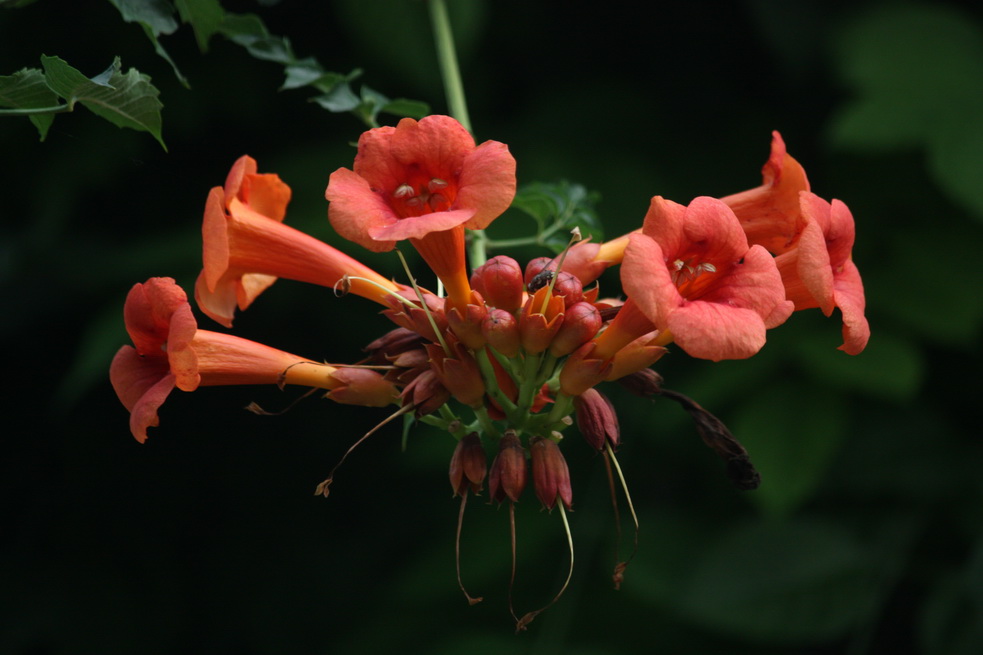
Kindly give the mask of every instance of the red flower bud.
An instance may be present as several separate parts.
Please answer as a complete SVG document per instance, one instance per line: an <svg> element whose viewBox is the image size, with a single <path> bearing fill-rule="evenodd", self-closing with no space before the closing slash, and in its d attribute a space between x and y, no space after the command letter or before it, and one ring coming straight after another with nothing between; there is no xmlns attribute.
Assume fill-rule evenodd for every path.
<svg viewBox="0 0 983 655"><path fill-rule="evenodd" d="M381 312L395 323L400 326L416 332L433 342L438 342L437 337L426 311L419 306L419 301L413 290L400 292L402 296L410 300L415 306L406 305L390 297L387 301L391 308ZM430 293L424 293L423 298L427 305L429 312L441 333L445 332L447 328L447 320L444 313L444 300Z"/></svg>
<svg viewBox="0 0 983 655"><path fill-rule="evenodd" d="M553 294L559 296L563 297L566 305L568 307L583 300L583 288L579 279L570 272L562 271L556 275L556 280L553 287Z"/></svg>
<svg viewBox="0 0 983 655"><path fill-rule="evenodd" d="M568 467L558 445L550 439L541 437L535 437L529 441L532 464L534 487L538 498L546 508L552 510L559 498L569 510L572 504L572 491Z"/></svg>
<svg viewBox="0 0 983 655"><path fill-rule="evenodd" d="M473 494L479 493L487 470L487 458L480 439L477 433L470 433L459 441L452 456L449 469L450 482L455 496L466 495L469 485Z"/></svg>
<svg viewBox="0 0 983 655"><path fill-rule="evenodd" d="M553 259L549 257L538 257L528 262L524 272L524 281L527 287L527 289L534 279L542 273L546 267L552 263ZM555 273L555 266L551 266L549 269ZM545 279L548 284L549 278L544 276L539 279ZM534 291L544 285L540 284Z"/></svg>
<svg viewBox="0 0 983 655"><path fill-rule="evenodd" d="M394 329L371 342L363 349L367 354L371 362L380 364L387 363L392 358L422 345L424 339L414 331L401 327Z"/></svg>
<svg viewBox="0 0 983 655"><path fill-rule="evenodd" d="M610 442L614 448L620 443L620 428L614 408L609 399L592 387L581 395L574 398L577 424L581 433L587 441L595 450L602 451L605 447L605 442Z"/></svg>
<svg viewBox="0 0 983 655"><path fill-rule="evenodd" d="M408 402L415 406L415 415L420 416L428 414L436 410L450 399L450 392L445 388L432 370L427 370L417 376L405 386L401 394L404 404Z"/></svg>
<svg viewBox="0 0 983 655"><path fill-rule="evenodd" d="M495 256L474 271L471 278L471 286L481 294L489 305L512 313L521 306L524 288L523 273L518 263L513 259L507 256Z"/></svg>
<svg viewBox="0 0 983 655"><path fill-rule="evenodd" d="M515 317L507 311L495 308L489 312L482 324L482 335L490 346L505 357L514 357L519 353L521 342L519 324Z"/></svg>
<svg viewBox="0 0 983 655"><path fill-rule="evenodd" d="M586 343L571 354L564 363L559 379L561 391L570 396L577 396L605 379L612 367L611 360L594 356L595 342Z"/></svg>
<svg viewBox="0 0 983 655"><path fill-rule="evenodd" d="M450 328L465 346L473 350L477 350L484 346L485 340L481 333L482 324L487 314L487 307L481 295L471 291L471 302L464 308L452 307L449 298L446 299L445 308L446 317Z"/></svg>
<svg viewBox="0 0 983 655"><path fill-rule="evenodd" d="M565 313L563 323L550 345L550 353L556 357L561 357L569 354L594 337L600 329L602 322L600 314L594 306L587 302L579 302L567 307Z"/></svg>
<svg viewBox="0 0 983 655"><path fill-rule="evenodd" d="M469 352L465 346L448 335L445 339L451 351L451 356L447 354L441 346L434 344L428 344L426 348L429 355L432 369L443 384L457 400L463 404L473 407L481 405L484 398L485 384L473 355Z"/></svg>
<svg viewBox="0 0 983 655"><path fill-rule="evenodd" d="M489 474L489 491L492 499L499 503L503 502L506 497L512 502L517 502L527 482L527 467L525 451L514 431L508 430L501 439L499 445L499 451L491 466Z"/></svg>
<svg viewBox="0 0 983 655"><path fill-rule="evenodd" d="M662 376L650 368L646 368L622 377L617 380L624 388L635 395L642 397L648 397L657 394L661 391L661 387L663 380Z"/></svg>

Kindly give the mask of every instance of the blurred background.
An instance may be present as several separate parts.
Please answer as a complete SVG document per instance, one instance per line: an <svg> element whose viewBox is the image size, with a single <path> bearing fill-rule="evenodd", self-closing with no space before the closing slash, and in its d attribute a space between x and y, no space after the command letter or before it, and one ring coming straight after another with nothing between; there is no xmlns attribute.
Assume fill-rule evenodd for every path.
<svg viewBox="0 0 983 655"><path fill-rule="evenodd" d="M294 189L286 221L395 276L395 257L368 254L331 233L323 194L329 173L351 163L362 126L352 115L326 113L305 90L279 91L284 70L217 36L202 55L188 25L161 40L191 85L185 89L136 24L125 24L112 4L42 0L20 8L0 8L0 75L38 66L41 54L59 56L91 77L117 57L152 77L163 101L163 149L150 135L117 128L82 108L56 119L44 143L26 118L0 117L0 266L5 422L0 470L0 652L32 655L71 653L354 653L414 650L433 653L876 653L973 654L983 652L983 448L977 407L983 292L983 9L971 4L827 0L664 3L547 3L459 0L450 5L475 136L507 143L516 158L520 183L570 180L600 193L599 211L608 237L636 228L656 193L683 203L698 195L721 196L758 185L772 130L779 130L820 196L845 200L857 220L855 259L864 277L873 339L858 358L839 353L840 324L816 311L795 314L754 359L714 364L674 352L658 364L667 384L720 416L747 447L764 480L754 493L735 490L678 405L632 398L609 384L623 426L621 461L641 521L640 544L620 592L611 589L611 566L631 549L626 522L619 555L603 463L575 436L563 445L574 479L576 567L566 596L516 637L507 606L510 559L507 510L470 502L461 542L464 582L486 601L470 608L457 587L453 560L457 510L445 475L453 443L438 432L417 428L402 453L400 427L386 428L356 451L337 474L329 500L311 494L349 446L387 413L308 399L281 416L255 416L242 410L252 400L273 412L287 407L300 392L244 386L172 393L147 444L137 444L107 379L109 360L126 339L121 308L129 287L152 276L172 276L190 292L200 267L200 222L205 196L241 154L250 154ZM437 114L446 110L425 3L411 0L223 2L226 10L258 13L273 34L289 37L298 56L315 56L328 71L364 70L361 82L389 96L426 100ZM315 359L354 361L363 345L390 327L369 303L283 280L237 318L234 333ZM567 552L559 514L542 512L530 493L519 506L515 605L520 613L545 605L566 576ZM511 212L490 229L492 237L532 231L532 220ZM522 261L547 253L532 249L508 253ZM602 291L617 294L617 276L606 275Z"/></svg>

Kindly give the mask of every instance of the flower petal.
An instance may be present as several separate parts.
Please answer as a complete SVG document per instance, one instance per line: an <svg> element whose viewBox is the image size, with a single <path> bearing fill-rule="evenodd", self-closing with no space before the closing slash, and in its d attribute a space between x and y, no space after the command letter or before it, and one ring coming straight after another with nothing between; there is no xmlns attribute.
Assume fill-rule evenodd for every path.
<svg viewBox="0 0 983 655"><path fill-rule="evenodd" d="M329 202L328 215L332 227L344 238L354 242L374 252L382 252L392 250L395 245L395 240L377 240L369 235L369 228L380 229L398 222L399 218L385 200L370 187L370 181L351 170L341 168L331 174L325 196Z"/></svg>
<svg viewBox="0 0 983 655"><path fill-rule="evenodd" d="M870 327L865 315L865 298L863 286L859 272L852 260L847 260L842 266L842 271L834 277L835 300L842 313L844 343L838 348L851 355L859 354L867 345L870 335Z"/></svg>
<svg viewBox="0 0 983 655"><path fill-rule="evenodd" d="M516 163L505 144L494 141L487 141L476 148L465 158L459 179L459 186L455 206L461 208L474 208L477 212L464 226L469 229L484 229L510 206L516 191Z"/></svg>

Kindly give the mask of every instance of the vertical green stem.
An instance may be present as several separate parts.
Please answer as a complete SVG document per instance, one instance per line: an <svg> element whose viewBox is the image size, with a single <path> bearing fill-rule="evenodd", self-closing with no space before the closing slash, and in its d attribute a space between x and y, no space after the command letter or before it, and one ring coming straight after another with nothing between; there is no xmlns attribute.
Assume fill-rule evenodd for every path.
<svg viewBox="0 0 983 655"><path fill-rule="evenodd" d="M473 133L468 113L463 84L458 65L454 44L453 34L446 6L445 0L429 0L430 18L434 33L437 55L450 113L456 119L469 131ZM469 263L473 269L483 264L487 258L487 240L483 230L470 230Z"/></svg>
<svg viewBox="0 0 983 655"><path fill-rule="evenodd" d="M455 118L470 132L472 131L468 114L464 91L456 56L452 31L445 2L444 0L429 0L430 15L435 37L438 58L448 104L451 114Z"/></svg>

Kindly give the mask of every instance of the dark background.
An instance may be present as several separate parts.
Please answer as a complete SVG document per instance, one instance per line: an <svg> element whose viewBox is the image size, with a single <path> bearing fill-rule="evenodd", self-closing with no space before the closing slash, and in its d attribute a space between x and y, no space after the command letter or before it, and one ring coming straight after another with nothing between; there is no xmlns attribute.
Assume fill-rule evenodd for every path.
<svg viewBox="0 0 983 655"><path fill-rule="evenodd" d="M520 183L567 179L597 191L608 237L637 227L653 194L685 202L698 195L723 196L758 184L772 129L779 129L820 196L847 201L858 222L854 257L864 276L873 335L867 351L854 359L838 351L840 323L815 311L796 314L752 360L712 364L673 351L658 367L668 382L723 418L747 446L765 481L755 493L735 491L677 406L632 398L611 387L625 434L620 456L641 521L640 548L620 593L610 588L616 538L602 462L574 437L563 445L574 477L577 566L565 597L517 637L506 607L510 561L506 510L471 503L461 541L465 581L485 602L469 608L455 585L454 536L457 507L445 478L451 440L420 427L401 453L399 427L384 430L349 457L326 500L311 493L349 446L386 413L309 399L280 417L258 417L241 410L251 400L278 411L299 395L266 388L209 388L170 397L146 446L134 442L106 374L113 352L127 340L120 310L129 287L152 276L171 276L190 291L200 266L200 217L206 194L245 152L294 188L287 221L396 276L393 257L367 254L330 233L323 194L329 172L351 163L361 123L310 104L307 90L281 91L282 69L217 36L201 55L188 25L162 40L192 85L184 90L135 24L124 24L112 4L42 0L21 9L0 9L0 75L39 65L40 54L57 55L91 77L117 57L150 76L162 93L166 154L148 134L119 129L81 108L57 118L44 144L26 118L0 118L0 270L4 385L0 533L0 651L12 653L336 653L410 650L439 653L977 653L983 651L983 559L978 392L983 294L983 12L952 3L840 2L543 3L508 1L451 3L475 136L506 142L517 160ZM392 97L421 99L446 112L425 4L413 1L283 2L227 2L228 11L256 11L274 34L289 36L298 56L314 55L329 70L365 69L361 81ZM306 356L352 362L361 346L390 327L366 302L282 280L237 319L234 333ZM566 544L559 515L540 511L531 494L519 506L517 609L525 612L548 602L566 574ZM532 228L511 212L491 228L493 238ZM617 294L617 276L607 275L604 291ZM544 252L509 253L523 261Z"/></svg>

